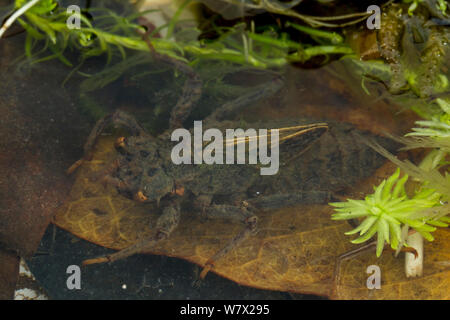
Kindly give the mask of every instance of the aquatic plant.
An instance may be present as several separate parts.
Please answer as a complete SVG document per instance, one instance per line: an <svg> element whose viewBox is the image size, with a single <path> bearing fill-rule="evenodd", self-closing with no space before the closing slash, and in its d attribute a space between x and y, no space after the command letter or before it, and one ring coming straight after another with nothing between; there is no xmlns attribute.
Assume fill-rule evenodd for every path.
<svg viewBox="0 0 450 320"><path fill-rule="evenodd" d="M390 91L393 93L399 93L406 84L404 73L404 66L401 62L401 37L403 33L404 27L403 23L400 17L402 8L396 5L391 5L382 15L381 23L382 27L378 32L380 53L389 65L391 69Z"/></svg>
<svg viewBox="0 0 450 320"><path fill-rule="evenodd" d="M148 47L142 36L145 32L144 28L135 22L137 18L146 12L133 13L125 17L120 17L112 11L107 9L90 9L90 11L100 14L92 21L82 14L78 15L80 22L80 28L70 28L66 22L71 16L64 7L58 6L56 1L52 0L30 1L16 0L15 5L16 13L20 12L21 17L14 17L27 32L25 43L25 53L28 58L34 58L34 63L55 58L70 66L74 65L64 54L67 49L77 49L81 54L82 60L94 56L106 54L109 62L117 52L125 59L127 49L138 51L149 51ZM155 51L194 65L199 59L206 60L219 60L261 68L280 67L292 61L304 62L318 55L343 54L351 54L352 50L343 43L325 43L318 46L304 45L290 40L287 33L267 29L262 32L256 32L254 27L248 28L237 25L225 28L221 27L215 28L219 35L218 39L210 40L185 39L177 36L175 29L179 12L176 12L171 21L145 36L150 36L151 43ZM164 28L168 29L167 35L164 39L156 37L156 33ZM48 48L54 53L50 56L38 57L46 53ZM178 10L182 11L191 0L187 0ZM36 51L38 42L44 42L43 47ZM5 30L12 24L11 20L3 29ZM302 32L311 33L314 29L307 29ZM334 38L336 33L330 33ZM323 31L323 36L328 33ZM176 41L172 39L174 34ZM193 30L198 34L198 30Z"/></svg>
<svg viewBox="0 0 450 320"><path fill-rule="evenodd" d="M436 230L435 226L447 227L448 225L444 222L450 222L450 218L442 217L435 219L422 210L440 205L441 194L432 189L423 186L410 197L406 194L405 185L408 179L408 175L404 175L400 178L400 169L398 168L395 173L376 187L374 193L366 196L364 200L354 200L350 199L346 202L329 203L335 207L336 212L332 217L333 220L342 220L360 218L365 217L362 223L354 229L344 234L351 235L359 233L359 237L351 242L355 244L360 244L370 239L377 233L377 243L376 256L380 256L386 243L390 244L393 249L397 251L399 244L403 245L404 240L401 235L401 227L406 224L421 234L426 240L433 241L431 233Z"/></svg>
<svg viewBox="0 0 450 320"><path fill-rule="evenodd" d="M411 80L409 81L419 96L429 96L434 93L442 92L449 88L448 77L441 72L450 55L450 31L446 28L442 26L433 26L435 27L430 27L429 36L424 49L421 53L420 59L422 63L417 76L418 79Z"/></svg>
<svg viewBox="0 0 450 320"><path fill-rule="evenodd" d="M417 121L416 124L420 126L420 128L412 128L413 132L406 135L406 136L423 137L427 137L437 139L439 147L447 152L450 152L448 143L450 138L450 103L443 99L440 98L436 99L436 104L440 107L443 112L438 115L431 115L431 118L428 120Z"/></svg>
<svg viewBox="0 0 450 320"><path fill-rule="evenodd" d="M396 172L376 187L374 193L366 196L364 200L355 200L349 199L345 202L329 203L336 209L331 219L342 220L360 218L365 218L357 228L345 233L349 235L359 233L359 237L351 242L357 244L362 243L377 235L377 243L376 256L380 256L386 243L398 251L403 246L411 246L418 249L418 255L422 257L422 237L410 236L402 231L412 228L428 241L433 241L432 233L438 227L448 227L450 220L450 206L448 202L450 198L450 179L446 159L450 151L450 99L437 98L436 103L441 109L439 114L433 113L427 120L417 121L418 128L414 128L405 138L396 138L406 146L402 149L427 148L433 148L418 167L407 160L400 160L375 142L366 140L366 143L398 166ZM409 267L416 261L407 258L405 265L407 276L421 275L422 264L417 269ZM412 181L409 176L419 183L412 195L407 195L405 184ZM406 173L400 178L400 170ZM444 168L444 175L440 170Z"/></svg>
<svg viewBox="0 0 450 320"><path fill-rule="evenodd" d="M450 50L450 29L445 26L448 22L448 15L436 9L432 5L433 1L420 1L420 10L416 10L413 16L407 15L407 6L401 3L393 3L383 11L381 18L381 27L377 32L376 42L371 47L376 53L375 58L379 55L384 63L376 64L378 60L366 61L353 61L361 72L363 79L370 78L384 84L391 93L397 95L410 92L421 98L429 97L433 95L445 92L449 88L448 73ZM434 17L440 12L439 18ZM385 64L390 68L387 70Z"/></svg>
<svg viewBox="0 0 450 320"><path fill-rule="evenodd" d="M403 0L404 3L409 3L410 5L408 8L408 13L409 15L413 15L415 10L422 4L430 6L435 6L436 10L438 10L443 14L445 15L446 13L447 8L448 4L447 4L446 0L436 0L432 1L418 0Z"/></svg>

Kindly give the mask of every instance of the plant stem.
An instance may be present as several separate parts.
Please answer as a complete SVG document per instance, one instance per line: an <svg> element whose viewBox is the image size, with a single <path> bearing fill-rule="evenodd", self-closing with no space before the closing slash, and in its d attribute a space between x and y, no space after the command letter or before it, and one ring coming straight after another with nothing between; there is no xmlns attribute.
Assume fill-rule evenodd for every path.
<svg viewBox="0 0 450 320"><path fill-rule="evenodd" d="M343 42L344 40L342 36L335 32L332 32L324 31L309 27L296 24L288 21L287 23L286 21L286 27L292 27L297 30L303 32L312 36L316 36L322 38L328 39L329 40L334 44L344 43Z"/></svg>
<svg viewBox="0 0 450 320"><path fill-rule="evenodd" d="M408 246L413 247L417 252L418 256L416 258L413 253L408 253L410 252L405 253L405 272L407 277L413 277L422 276L423 272L423 239L422 235L418 232L413 232L408 235L407 240Z"/></svg>
<svg viewBox="0 0 450 320"><path fill-rule="evenodd" d="M4 33L14 22L14 21L22 15L32 7L40 1L41 0L32 0L26 4L22 7L18 9L15 13L10 16L0 29L0 39L1 39Z"/></svg>
<svg viewBox="0 0 450 320"><path fill-rule="evenodd" d="M304 62L310 59L315 56L319 55L336 54L342 54L346 55L353 54L353 50L351 48L344 46L336 46L328 45L330 46L323 45L325 46L317 46L306 48L305 50L292 54L288 56L289 60L293 62L296 61Z"/></svg>

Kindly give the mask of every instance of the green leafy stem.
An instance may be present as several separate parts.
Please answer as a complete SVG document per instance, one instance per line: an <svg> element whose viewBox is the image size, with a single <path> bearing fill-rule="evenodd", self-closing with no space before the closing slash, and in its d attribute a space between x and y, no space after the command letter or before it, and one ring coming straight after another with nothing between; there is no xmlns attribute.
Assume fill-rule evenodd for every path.
<svg viewBox="0 0 450 320"><path fill-rule="evenodd" d="M329 203L335 208L335 212L332 216L332 220L363 219L360 225L345 235L353 235L359 233L359 237L350 242L357 244L367 241L376 235L377 239L376 256L380 257L386 242L396 251L400 246L407 245L401 231L403 226L408 226L420 233L426 240L433 241L432 233L438 227L447 227L450 222L448 201L450 197L450 177L446 171L444 177L439 171L439 167L447 165L445 159L450 151L450 103L443 99L436 99L436 103L441 107L441 115L429 120L416 122L421 127L408 134L409 139L404 138L399 140L406 144L406 149L421 147L429 147L434 148L418 167L407 161L401 161L376 144L368 144L399 166L393 175L374 188L374 193L366 196L364 200L357 200L349 199L345 202ZM405 190L405 185L409 179L408 174L400 175L400 168L411 175L421 183L412 196L408 196Z"/></svg>
<svg viewBox="0 0 450 320"><path fill-rule="evenodd" d="M178 10L171 21L154 32L159 31L163 28L168 28L167 36L163 38L151 37L151 44L157 52L165 54L173 58L194 64L201 59L223 60L235 63L261 68L279 67L291 62L304 62L318 55L328 55L332 54L349 55L353 53L351 49L342 43L342 39L336 32L321 31L306 27L290 24L285 27L292 27L313 37L323 38L324 42L316 46L301 44L291 40L285 33L279 34L270 30L260 33L236 27L220 30L223 34L217 41L195 40L185 41L181 39L173 40L172 36L181 11L190 1L186 1ZM109 62L117 50L124 59L126 55L125 48L137 51L149 51L148 46L138 31L143 32L143 28L133 22L139 15L146 13L135 13L126 17L121 17L106 9L104 16L96 17L97 26L93 26L90 20L80 13L81 28L77 29L69 28L66 22L71 16L65 9L58 6L54 0L41 0L23 12L23 16L16 19L26 31L25 52L27 57L31 58L36 55L35 46L40 40L45 42L44 47L36 53L42 54L49 48L54 54L34 60L38 62L56 58L69 66L73 65L64 55L66 49L74 47L82 52L83 59L94 56L107 54ZM25 0L16 0L15 7L17 11L30 3ZM102 22L109 27L100 28Z"/></svg>

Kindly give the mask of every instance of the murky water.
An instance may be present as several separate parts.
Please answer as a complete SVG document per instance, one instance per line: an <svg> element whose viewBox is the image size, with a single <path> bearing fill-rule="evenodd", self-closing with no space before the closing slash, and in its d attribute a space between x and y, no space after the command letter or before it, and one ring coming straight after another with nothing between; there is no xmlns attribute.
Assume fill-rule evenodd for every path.
<svg viewBox="0 0 450 320"><path fill-rule="evenodd" d="M83 73L67 77L71 69L54 60L29 65L22 56L25 34L0 40L0 137L0 167L3 173L0 177L0 243L25 258L33 274L52 299L301 299L327 297L333 285L334 262L337 256L351 248L343 233L349 229L348 225L331 221L328 202L361 196L372 185L366 179L384 178L378 170L387 161L362 141L373 138L393 153L400 146L385 133L401 135L409 131L418 116L397 104L382 84L373 81L362 86L354 65L347 60L333 62L322 68L304 69L288 66L270 71L209 61L193 68L180 61L146 53L130 53L125 60L116 59L106 67L105 57L92 58L82 67ZM172 133L183 126L195 135L194 122L201 119L205 129L213 128L224 134L226 129L278 129L282 132L275 174L263 176L260 170L265 164L174 164ZM67 288L67 267L106 255L105 261L117 260L112 263L94 264L81 267L82 283L80 291ZM113 253L135 244L133 255L123 254L122 260ZM388 260L387 264L402 269L401 262ZM201 281L203 267L209 265L211 270ZM12 265L16 263L14 254L7 253ZM67 57L77 59L76 54L68 52ZM65 171L75 163L71 175ZM208 147L201 140L200 147Z"/></svg>

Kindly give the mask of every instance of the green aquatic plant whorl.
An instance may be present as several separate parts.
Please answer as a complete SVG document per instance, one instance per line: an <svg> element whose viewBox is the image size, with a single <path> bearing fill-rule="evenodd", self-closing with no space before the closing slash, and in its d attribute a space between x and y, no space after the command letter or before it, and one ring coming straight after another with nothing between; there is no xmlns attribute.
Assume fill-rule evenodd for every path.
<svg viewBox="0 0 450 320"><path fill-rule="evenodd" d="M443 112L438 115L432 115L429 120L416 121L416 124L421 127L411 129L414 131L405 135L409 136L432 139L434 140L432 144L427 144L422 140L417 141L422 144L415 147L431 147L438 148L446 152L450 152L450 102L440 98L436 99L436 104L440 107Z"/></svg>
<svg viewBox="0 0 450 320"><path fill-rule="evenodd" d="M378 258L381 255L386 241L393 249L397 249L401 245L405 245L401 233L401 226L407 225L417 231L427 240L432 241L433 239L431 232L435 231L435 226L448 226L444 221L449 221L445 217L438 220L433 220L425 214L420 214L421 211L439 205L441 195L432 189L423 188L412 197L408 197L405 190L405 184L408 179L407 175L400 176L400 169L397 169L395 173L376 187L374 193L366 196L365 200L355 200L349 199L345 202L329 203L334 206L336 212L332 216L332 220L343 220L359 218L365 218L359 226L345 234L348 235L359 233L359 237L351 242L357 244L362 243L370 239L377 233L377 246L376 253Z"/></svg>

